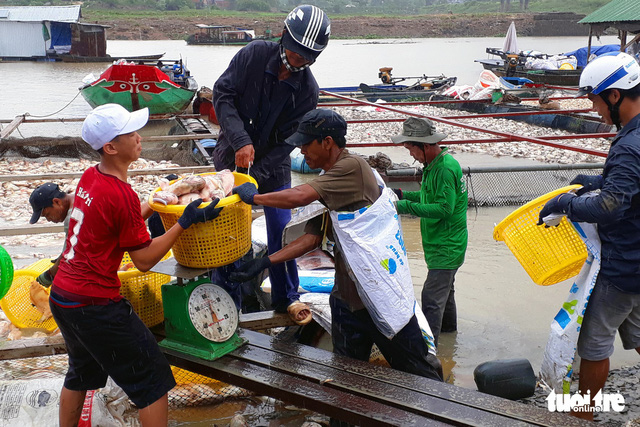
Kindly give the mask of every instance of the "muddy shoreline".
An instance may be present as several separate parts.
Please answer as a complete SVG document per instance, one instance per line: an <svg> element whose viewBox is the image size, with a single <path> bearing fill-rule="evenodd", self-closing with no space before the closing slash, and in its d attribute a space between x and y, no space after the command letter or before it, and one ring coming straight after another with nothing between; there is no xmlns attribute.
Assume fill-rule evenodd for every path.
<svg viewBox="0 0 640 427"><path fill-rule="evenodd" d="M519 36L587 36L589 27L577 23L583 16L570 13L547 13L543 14L517 13L517 14L447 15L425 15L384 17L366 16L332 17L332 37L339 39L414 38L504 37L511 21L515 23ZM88 13L86 21L108 25L108 40L143 40L184 39L197 31L195 24L227 25L254 29L257 35L263 35L267 28L277 34L282 27L282 18L257 19L249 13L243 16L225 17L213 17L209 16L175 18L171 16L156 18L127 17L97 22Z"/></svg>

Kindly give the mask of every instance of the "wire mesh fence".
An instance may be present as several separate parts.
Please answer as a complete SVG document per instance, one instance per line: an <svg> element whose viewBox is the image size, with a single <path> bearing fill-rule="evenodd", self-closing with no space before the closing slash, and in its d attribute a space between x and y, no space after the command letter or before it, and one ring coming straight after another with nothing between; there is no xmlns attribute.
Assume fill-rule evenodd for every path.
<svg viewBox="0 0 640 427"><path fill-rule="evenodd" d="M504 206L521 205L535 198L561 187L567 186L574 177L579 174L594 175L602 173L603 164L577 164L575 165L546 165L526 167L498 168L464 168L463 173L466 180L469 202L469 207Z"/></svg>

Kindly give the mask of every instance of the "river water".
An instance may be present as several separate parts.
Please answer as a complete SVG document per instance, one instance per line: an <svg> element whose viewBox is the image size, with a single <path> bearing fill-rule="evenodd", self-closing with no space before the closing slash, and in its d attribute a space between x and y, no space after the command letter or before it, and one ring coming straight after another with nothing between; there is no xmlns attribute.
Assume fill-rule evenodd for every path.
<svg viewBox="0 0 640 427"><path fill-rule="evenodd" d="M475 389L473 370L478 364L488 360L514 358L528 358L537 373L542 359L551 321L569 292L569 282L547 287L535 286L503 243L493 241L492 228L515 208L483 208L469 211L469 246L465 263L458 272L455 285L458 304L459 332L452 334L442 334L439 352L449 381L461 386ZM333 40L312 69L321 87L377 83L378 67L393 66L395 76L412 76L441 74L458 76L459 83L474 84L483 67L472 60L486 57L485 47L502 47L502 38L475 38L470 39L344 40ZM20 114L28 113L34 116L47 116L61 110L56 117L84 117L91 108L77 92L83 77L92 72L97 77L108 64L76 64L41 62L0 63L0 119L9 119ZM113 57L160 53L165 52L168 59L183 58L199 84L211 87L239 48L220 46L187 46L183 41L109 41L107 50ZM411 267L417 298L427 271L422 254L418 219L405 217L403 223L406 245L411 254ZM574 50L586 44L586 39L579 37L537 38L523 37L518 39L520 49L534 49L550 53ZM40 135L50 136L79 134L79 124L22 125L16 137ZM460 157L463 166L510 163L531 164L528 160L518 159L507 160L468 154ZM611 368L637 363L637 353L623 351L618 339ZM407 161L409 156L401 149L396 149L394 161ZM603 37L597 44L616 43L615 37ZM294 185L310 178L295 175ZM51 247L47 252L54 256L58 249Z"/></svg>

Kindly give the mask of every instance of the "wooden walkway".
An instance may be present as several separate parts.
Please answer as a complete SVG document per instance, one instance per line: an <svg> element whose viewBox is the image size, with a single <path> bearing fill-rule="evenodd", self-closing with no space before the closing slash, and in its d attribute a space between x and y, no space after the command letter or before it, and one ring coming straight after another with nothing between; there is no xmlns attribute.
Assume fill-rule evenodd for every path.
<svg viewBox="0 0 640 427"><path fill-rule="evenodd" d="M266 395L352 424L366 426L438 426L445 425L468 426L585 426L594 424L576 419L566 414L552 413L547 410L492 396L475 391L355 360L311 347L285 341L246 329L240 329L238 334L249 342L235 351L215 361L207 361L170 350L163 349L170 363L175 366L251 390L259 395ZM63 337L59 336L0 342L0 360L53 355L66 353ZM288 322L287 317L269 311L242 316L240 324L247 327L262 329Z"/></svg>

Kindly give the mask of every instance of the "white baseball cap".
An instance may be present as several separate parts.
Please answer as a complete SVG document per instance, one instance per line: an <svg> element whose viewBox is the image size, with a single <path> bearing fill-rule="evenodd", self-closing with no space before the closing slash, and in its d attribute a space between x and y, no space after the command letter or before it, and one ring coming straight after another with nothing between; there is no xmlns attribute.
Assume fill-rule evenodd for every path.
<svg viewBox="0 0 640 427"><path fill-rule="evenodd" d="M82 131L82 137L93 149L98 150L118 136L139 130L147 123L149 116L149 109L146 108L132 112L130 112L120 105L111 103L102 105L92 110L83 122Z"/></svg>

